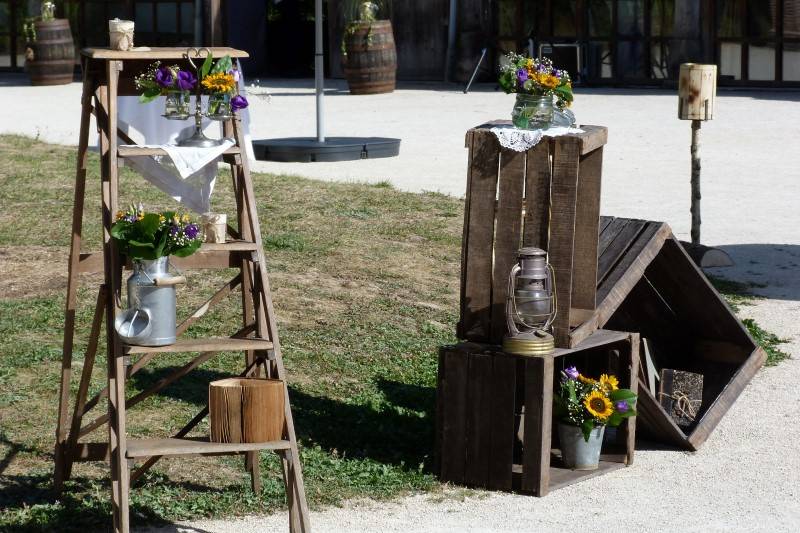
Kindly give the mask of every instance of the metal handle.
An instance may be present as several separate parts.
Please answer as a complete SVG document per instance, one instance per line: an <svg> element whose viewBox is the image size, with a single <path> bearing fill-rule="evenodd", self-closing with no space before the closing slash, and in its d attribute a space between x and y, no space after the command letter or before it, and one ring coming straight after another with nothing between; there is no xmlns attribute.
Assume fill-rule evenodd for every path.
<svg viewBox="0 0 800 533"><path fill-rule="evenodd" d="M153 284L158 287L167 286L172 286L180 284L184 284L187 281L185 276L175 276L167 278L156 278Z"/></svg>

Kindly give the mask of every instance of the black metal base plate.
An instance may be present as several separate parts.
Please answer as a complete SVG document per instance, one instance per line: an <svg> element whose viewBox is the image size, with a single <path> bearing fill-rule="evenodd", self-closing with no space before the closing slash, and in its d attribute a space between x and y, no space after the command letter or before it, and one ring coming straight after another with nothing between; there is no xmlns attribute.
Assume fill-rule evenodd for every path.
<svg viewBox="0 0 800 533"><path fill-rule="evenodd" d="M253 145L256 159L281 162L327 162L348 161L361 159L393 157L399 155L401 139L377 137L327 137L325 143L320 143L314 138L297 138L254 140Z"/></svg>

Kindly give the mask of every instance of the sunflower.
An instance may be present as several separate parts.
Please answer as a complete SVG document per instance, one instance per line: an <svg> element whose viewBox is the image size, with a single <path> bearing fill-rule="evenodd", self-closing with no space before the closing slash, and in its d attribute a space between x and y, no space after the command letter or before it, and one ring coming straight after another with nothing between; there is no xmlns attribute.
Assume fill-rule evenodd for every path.
<svg viewBox="0 0 800 533"><path fill-rule="evenodd" d="M618 390L618 379L612 375L602 374L600 377L599 382L602 388L608 392Z"/></svg>
<svg viewBox="0 0 800 533"><path fill-rule="evenodd" d="M579 381L585 384L589 385L593 385L597 383L597 381L591 378L589 378L583 375L584 374L579 374L577 378Z"/></svg>
<svg viewBox="0 0 800 533"><path fill-rule="evenodd" d="M215 74L210 74L203 78L202 83L203 86L210 91L218 93L226 93L230 92L234 89L235 85L234 77L230 74L226 73L213 73Z"/></svg>
<svg viewBox="0 0 800 533"><path fill-rule="evenodd" d="M607 419L614 411L612 402L600 391L592 391L584 400L584 405L591 415L601 420Z"/></svg>

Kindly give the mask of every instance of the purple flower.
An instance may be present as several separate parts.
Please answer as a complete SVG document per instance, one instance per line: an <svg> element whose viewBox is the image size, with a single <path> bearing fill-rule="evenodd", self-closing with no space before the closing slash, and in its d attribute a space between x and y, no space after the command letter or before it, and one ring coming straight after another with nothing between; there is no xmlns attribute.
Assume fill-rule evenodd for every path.
<svg viewBox="0 0 800 533"><path fill-rule="evenodd" d="M517 78L520 85L524 84L528 79L528 72L525 68L520 68L517 72Z"/></svg>
<svg viewBox="0 0 800 533"><path fill-rule="evenodd" d="M571 366L567 368L566 368L564 372L568 379L573 380L577 379L579 373L576 367L575 366Z"/></svg>
<svg viewBox="0 0 800 533"><path fill-rule="evenodd" d="M123 218L126 222L133 223L137 221L137 217L134 215L127 215L124 217Z"/></svg>
<svg viewBox="0 0 800 533"><path fill-rule="evenodd" d="M238 70L239 69L234 69L229 72L233 77L234 81L238 83L240 80L240 74Z"/></svg>
<svg viewBox="0 0 800 533"><path fill-rule="evenodd" d="M197 80L191 72L182 70L178 72L177 81L177 86L182 90L187 91L192 90L195 86Z"/></svg>
<svg viewBox="0 0 800 533"><path fill-rule="evenodd" d="M616 410L620 413L624 413L628 411L629 407L628 402L625 400L621 400L617 402L616 402L615 406Z"/></svg>
<svg viewBox="0 0 800 533"><path fill-rule="evenodd" d="M170 229L170 234L171 236L175 236L180 230L181 229L177 226L171 226Z"/></svg>
<svg viewBox="0 0 800 533"><path fill-rule="evenodd" d="M246 98L240 95L236 95L230 100L231 108L235 111L246 108L249 104Z"/></svg>
<svg viewBox="0 0 800 533"><path fill-rule="evenodd" d="M168 67L162 66L156 71L155 75L155 79L158 84L159 85L164 88L170 88L173 84L173 78L172 71Z"/></svg>
<svg viewBox="0 0 800 533"><path fill-rule="evenodd" d="M190 239L194 239L197 237L198 233L198 227L194 224L188 224L184 229L184 234Z"/></svg>

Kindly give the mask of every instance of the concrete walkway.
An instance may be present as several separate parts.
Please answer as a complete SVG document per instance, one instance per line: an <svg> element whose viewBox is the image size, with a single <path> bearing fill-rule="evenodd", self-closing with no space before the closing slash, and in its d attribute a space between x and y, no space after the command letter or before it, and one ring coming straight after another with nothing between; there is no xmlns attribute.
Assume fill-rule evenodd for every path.
<svg viewBox="0 0 800 533"><path fill-rule="evenodd" d="M715 119L703 126L703 239L707 244L724 245L738 265L719 274L765 285L755 290L768 298L742 311L790 342L783 348L795 358L759 373L697 454L657 449L637 450L635 466L564 489L542 499L504 494L479 493L463 500L455 490L441 496L416 495L391 503L363 503L311 513L314 531L429 532L605 531L657 532L800 531L800 453L800 392L800 276L796 275L800 260L800 169L797 160L800 125L800 92L720 92ZM357 97L344 94L341 84L330 83L327 114L329 135L402 137L403 144L399 158L328 164L256 164L256 170L295 174L329 180L389 181L399 188L412 191L433 190L463 196L466 171L465 131L477 123L508 116L514 99L484 86L465 96L453 86L403 86L393 94ZM575 111L580 123L606 125L610 132L604 159L602 213L665 220L684 239L689 229L689 123L677 120L677 99L673 91L578 90ZM22 77L0 80L0 95L6 104L0 112L0 133L19 133L58 143L75 144L79 111L79 85L36 89L20 85ZM272 99L251 97L252 129L255 138L314 135L314 102L310 82L269 82L251 92L270 93ZM161 530L232 532L286 530L285 514L224 521L200 521Z"/></svg>

